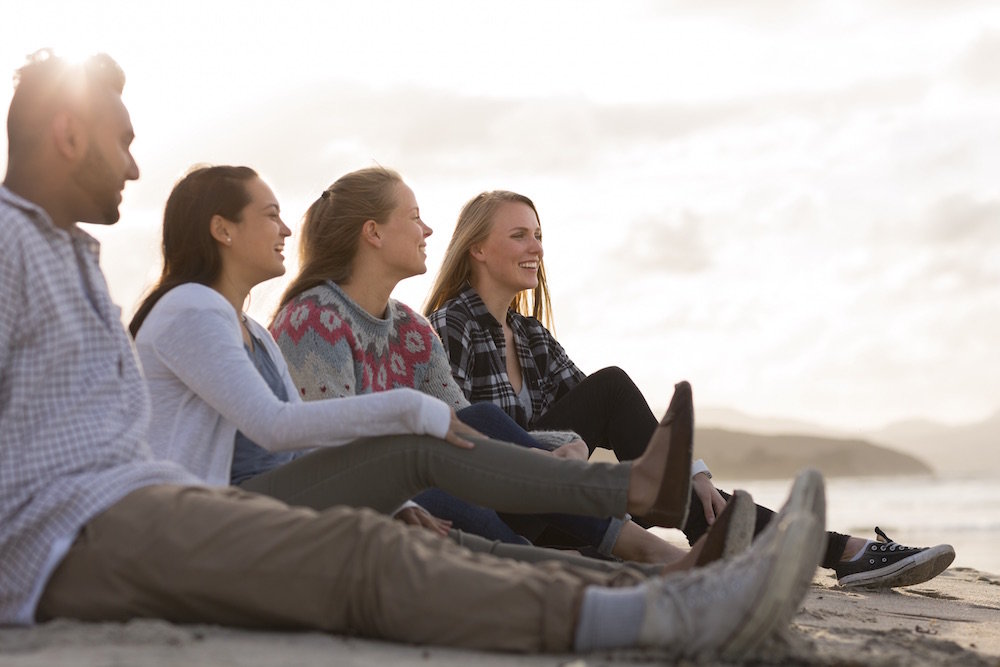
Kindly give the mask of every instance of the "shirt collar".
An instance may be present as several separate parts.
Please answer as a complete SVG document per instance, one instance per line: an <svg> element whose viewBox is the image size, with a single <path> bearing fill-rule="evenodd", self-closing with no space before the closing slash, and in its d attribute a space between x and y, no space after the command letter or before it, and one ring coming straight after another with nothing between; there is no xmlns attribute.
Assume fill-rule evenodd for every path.
<svg viewBox="0 0 1000 667"><path fill-rule="evenodd" d="M472 319L485 328L501 328L500 324L490 312L476 290L467 282L465 286L458 296L459 301L463 303L468 309L472 317Z"/></svg>
<svg viewBox="0 0 1000 667"><path fill-rule="evenodd" d="M13 192L4 185L0 185L0 199L12 206L19 208L42 219L50 226L55 227L48 215L42 208L33 202Z"/></svg>
<svg viewBox="0 0 1000 667"><path fill-rule="evenodd" d="M55 225L48 213L39 205L11 191L5 185L0 185L0 200L27 213L29 218L37 225L42 232L48 235L54 235L58 238L67 239L86 248L96 256L99 256L100 242L91 235L81 229L76 223L67 231Z"/></svg>

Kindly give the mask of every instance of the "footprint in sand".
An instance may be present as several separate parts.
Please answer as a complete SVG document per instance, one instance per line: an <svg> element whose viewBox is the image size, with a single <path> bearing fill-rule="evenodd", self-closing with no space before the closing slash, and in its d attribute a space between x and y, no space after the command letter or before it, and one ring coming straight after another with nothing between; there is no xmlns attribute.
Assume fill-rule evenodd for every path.
<svg viewBox="0 0 1000 667"><path fill-rule="evenodd" d="M914 595L918 595L929 598L945 600L958 600L961 598L931 589L911 589L907 592Z"/></svg>

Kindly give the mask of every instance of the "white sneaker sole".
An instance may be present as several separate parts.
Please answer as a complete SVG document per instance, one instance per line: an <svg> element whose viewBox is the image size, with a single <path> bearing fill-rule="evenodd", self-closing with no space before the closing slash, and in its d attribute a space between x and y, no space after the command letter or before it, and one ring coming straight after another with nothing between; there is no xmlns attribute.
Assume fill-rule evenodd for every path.
<svg viewBox="0 0 1000 667"><path fill-rule="evenodd" d="M819 539L819 544L823 552L826 548L827 536L825 532L826 509L825 498L825 486L822 475L816 469L806 468L797 474L784 505L773 517L761 533L754 539L753 544L770 541L773 532L785 517L802 512L809 514L817 518L824 527L823 535Z"/></svg>
<svg viewBox="0 0 1000 667"><path fill-rule="evenodd" d="M797 611L808 590L825 548L825 527L820 519L811 512L798 512L784 518L776 528L770 547L760 557L772 559L770 567L748 612L744 623L720 646L719 655L726 660L734 661L743 658L774 634L787 626Z"/></svg>
<svg viewBox="0 0 1000 667"><path fill-rule="evenodd" d="M909 586L925 582L935 577L949 567L955 557L955 550L949 545L939 545L927 549L890 565L878 569L846 576L838 581L839 585L845 587L888 588Z"/></svg>
<svg viewBox="0 0 1000 667"><path fill-rule="evenodd" d="M751 495L745 491L735 490L729 502L736 503L733 509L734 513L726 531L722 556L722 560L728 560L746 551L751 545L753 540L756 521L756 507Z"/></svg>
<svg viewBox="0 0 1000 667"><path fill-rule="evenodd" d="M818 470L807 468L799 472L794 481L786 503L779 512L779 516L791 515L797 512L807 512L815 514L825 521L825 485L821 474Z"/></svg>

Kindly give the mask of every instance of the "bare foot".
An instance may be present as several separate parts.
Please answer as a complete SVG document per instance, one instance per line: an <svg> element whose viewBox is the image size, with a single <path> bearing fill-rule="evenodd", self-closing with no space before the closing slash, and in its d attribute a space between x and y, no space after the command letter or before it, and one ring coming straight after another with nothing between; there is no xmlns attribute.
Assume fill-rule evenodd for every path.
<svg viewBox="0 0 1000 667"><path fill-rule="evenodd" d="M705 542L706 536L702 535L695 543L683 556L673 561L665 563L663 568L660 574L666 574L670 573L690 570L694 568Z"/></svg>
<svg viewBox="0 0 1000 667"><path fill-rule="evenodd" d="M866 539L851 536L847 541L843 552L840 559L842 561L849 561L864 547L867 541Z"/></svg>

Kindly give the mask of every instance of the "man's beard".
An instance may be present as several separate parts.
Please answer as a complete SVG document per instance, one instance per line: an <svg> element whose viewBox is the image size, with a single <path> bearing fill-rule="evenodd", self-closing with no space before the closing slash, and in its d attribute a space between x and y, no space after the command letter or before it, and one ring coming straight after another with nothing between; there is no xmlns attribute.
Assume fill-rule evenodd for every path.
<svg viewBox="0 0 1000 667"><path fill-rule="evenodd" d="M95 147L92 139L81 162L74 171L74 178L78 184L90 198L92 203L96 204L99 210L96 219L87 219L80 221L110 225L116 223L120 217L118 197L120 190L120 181L106 159Z"/></svg>

